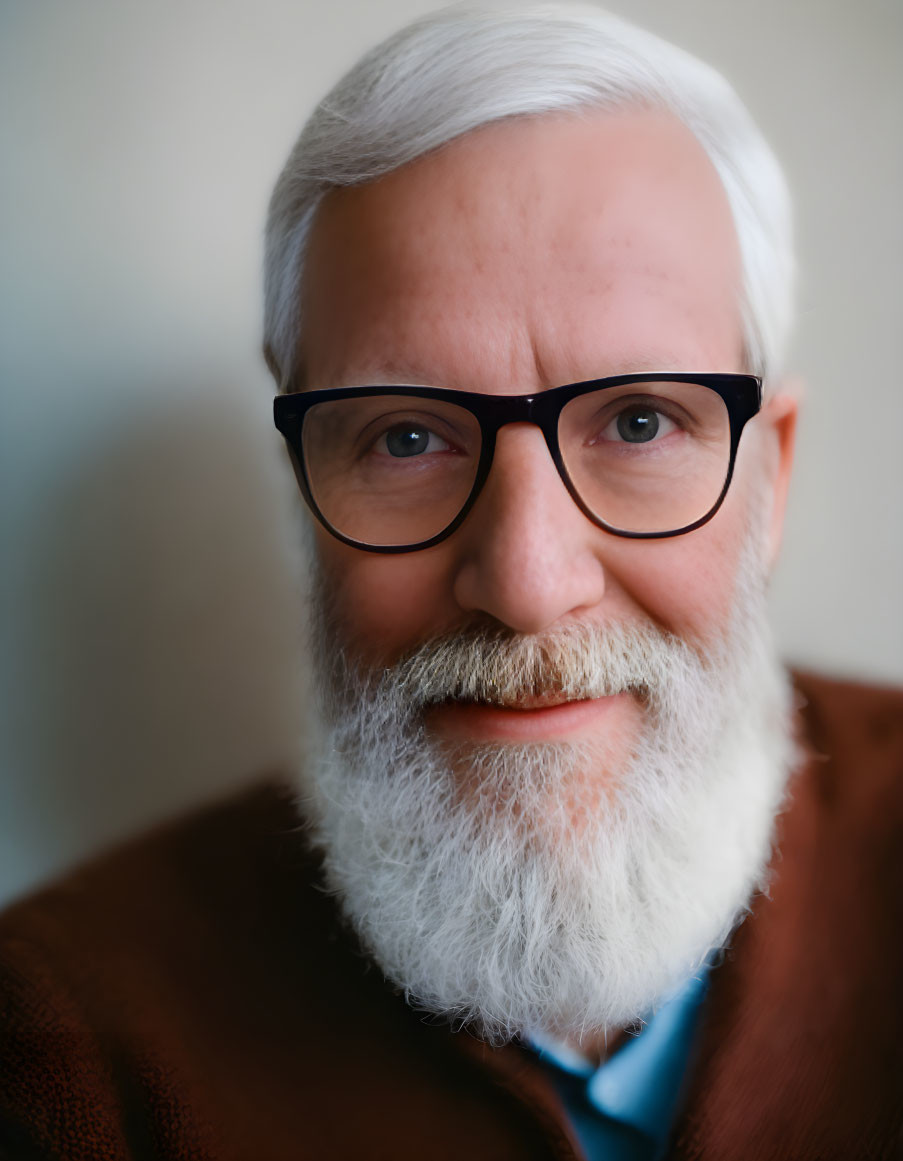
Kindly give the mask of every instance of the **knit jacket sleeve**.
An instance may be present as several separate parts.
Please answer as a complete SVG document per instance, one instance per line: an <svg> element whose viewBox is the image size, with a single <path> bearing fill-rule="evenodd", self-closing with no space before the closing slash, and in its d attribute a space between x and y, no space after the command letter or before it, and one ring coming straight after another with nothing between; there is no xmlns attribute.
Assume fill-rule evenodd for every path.
<svg viewBox="0 0 903 1161"><path fill-rule="evenodd" d="M121 1161L132 1156L127 1146L110 1061L104 1052L101 1040L70 986L60 977L36 932L20 931L0 936L0 1156L5 1161L83 1161Z"/></svg>

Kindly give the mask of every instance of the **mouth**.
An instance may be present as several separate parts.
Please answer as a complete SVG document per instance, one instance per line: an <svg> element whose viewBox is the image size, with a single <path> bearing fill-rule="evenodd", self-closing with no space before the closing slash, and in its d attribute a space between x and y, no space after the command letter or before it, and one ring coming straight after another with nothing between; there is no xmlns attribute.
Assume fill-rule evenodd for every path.
<svg viewBox="0 0 903 1161"><path fill-rule="evenodd" d="M453 741L484 742L516 742L574 740L598 736L601 731L608 732L623 724L625 717L640 707L633 695L627 691L594 698L576 698L563 692L550 691L539 694L521 695L514 699L498 703L460 700L448 700L429 707L424 716L426 727L439 736Z"/></svg>

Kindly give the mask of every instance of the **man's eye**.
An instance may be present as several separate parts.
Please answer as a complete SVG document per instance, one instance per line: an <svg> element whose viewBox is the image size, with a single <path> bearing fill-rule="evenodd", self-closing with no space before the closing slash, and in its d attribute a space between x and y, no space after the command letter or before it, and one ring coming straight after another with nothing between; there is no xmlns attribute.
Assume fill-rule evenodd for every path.
<svg viewBox="0 0 903 1161"><path fill-rule="evenodd" d="M663 413L648 406L632 406L621 411L604 430L603 438L616 441L637 444L650 442L677 429L677 425Z"/></svg>
<svg viewBox="0 0 903 1161"><path fill-rule="evenodd" d="M418 456L427 452L440 452L450 450L450 445L438 435L426 428L410 424L395 426L380 437L375 446L378 452L398 458Z"/></svg>

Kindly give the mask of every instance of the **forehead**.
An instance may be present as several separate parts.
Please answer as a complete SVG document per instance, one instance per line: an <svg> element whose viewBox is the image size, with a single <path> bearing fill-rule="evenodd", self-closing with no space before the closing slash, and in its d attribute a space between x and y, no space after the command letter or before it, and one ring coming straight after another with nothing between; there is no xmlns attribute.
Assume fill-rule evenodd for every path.
<svg viewBox="0 0 903 1161"><path fill-rule="evenodd" d="M514 393L619 371L653 369L708 371L742 369L739 252L727 198L713 166L692 134L668 113L640 111L514 119L481 129L369 185L330 192L317 213L309 245L303 297L303 346L307 386L326 386L354 382L420 382Z"/></svg>

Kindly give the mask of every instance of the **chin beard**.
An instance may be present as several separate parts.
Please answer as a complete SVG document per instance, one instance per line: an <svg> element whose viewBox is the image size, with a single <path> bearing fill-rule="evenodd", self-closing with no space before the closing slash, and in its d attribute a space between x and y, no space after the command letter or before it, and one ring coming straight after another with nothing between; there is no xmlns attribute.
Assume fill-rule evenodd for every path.
<svg viewBox="0 0 903 1161"><path fill-rule="evenodd" d="M427 643L389 669L367 670L340 647L341 631L321 583L313 599L313 651L321 697L320 728L299 780L301 803L323 858L327 882L367 951L413 1006L468 1026L492 1044L537 1031L577 1042L635 1022L722 945L764 882L774 825L791 763L787 680L772 651L760 568L750 566L748 552L730 626L721 640L694 647L648 623L601 629L585 625L535 638L484 625ZM642 706L642 727L620 769L603 745L542 744L445 746L424 731L423 709L451 697L500 703L549 690L587 697L629 691Z"/></svg>

